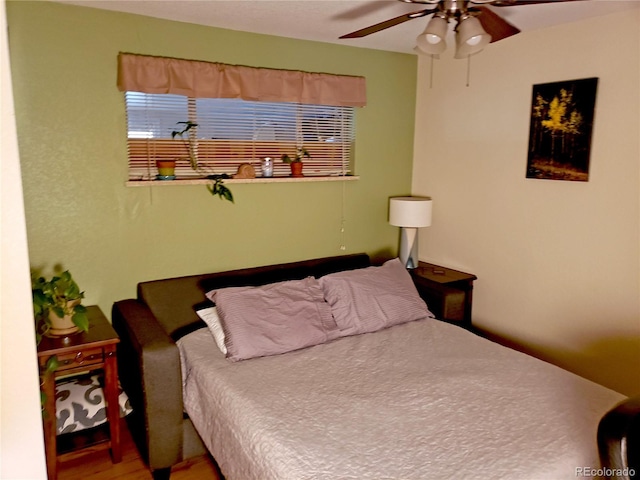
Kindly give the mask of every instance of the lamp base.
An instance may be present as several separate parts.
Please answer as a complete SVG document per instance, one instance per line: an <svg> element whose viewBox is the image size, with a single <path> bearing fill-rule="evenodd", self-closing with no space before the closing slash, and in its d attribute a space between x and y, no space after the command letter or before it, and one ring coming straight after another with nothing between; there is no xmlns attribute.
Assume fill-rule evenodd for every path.
<svg viewBox="0 0 640 480"><path fill-rule="evenodd" d="M399 256L400 260L407 269L413 269L418 267L418 228L408 227L401 227L401 234Z"/></svg>

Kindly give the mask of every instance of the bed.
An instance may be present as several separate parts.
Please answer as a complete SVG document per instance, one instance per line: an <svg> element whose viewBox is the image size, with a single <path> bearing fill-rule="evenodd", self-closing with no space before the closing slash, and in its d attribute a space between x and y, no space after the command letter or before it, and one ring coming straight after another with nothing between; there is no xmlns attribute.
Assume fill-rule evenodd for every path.
<svg viewBox="0 0 640 480"><path fill-rule="evenodd" d="M600 467L596 435L600 418L625 399L622 395L552 365L490 341L464 329L432 318L426 305L403 277L383 277L377 286L370 282L394 261L371 267L367 256L362 254L281 265L140 283L137 298L115 303L112 320L121 337L118 370L134 410L131 427L156 478L168 477L172 465L193 455L210 452L227 480L420 479L438 478L558 479L588 476ZM307 318L309 303L301 304L291 281L313 300L318 318L313 328L298 332L300 318ZM269 328L267 312L297 310L297 325L277 317ZM242 320L234 319L239 310L246 315ZM288 303L279 300L282 296L295 298ZM329 303L330 319L322 302ZM368 293L358 298L364 284ZM384 321L373 321L381 311ZM216 323L203 312L214 313Z"/></svg>

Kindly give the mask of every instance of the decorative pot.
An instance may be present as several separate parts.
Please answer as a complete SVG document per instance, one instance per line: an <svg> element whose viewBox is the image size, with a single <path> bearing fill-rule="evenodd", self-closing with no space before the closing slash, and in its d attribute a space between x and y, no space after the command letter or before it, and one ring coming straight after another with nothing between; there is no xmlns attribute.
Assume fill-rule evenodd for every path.
<svg viewBox="0 0 640 480"><path fill-rule="evenodd" d="M72 319L73 315L66 315L61 318L52 310L50 310L48 315L51 325L46 335L56 337L72 335L79 331L79 327L74 324ZM68 302L67 303L67 307L72 309L76 305L80 303L80 300L73 300Z"/></svg>
<svg viewBox="0 0 640 480"><path fill-rule="evenodd" d="M158 174L157 178L161 180L171 180L175 179L175 172L176 160L156 160L156 165L158 170Z"/></svg>
<svg viewBox="0 0 640 480"><path fill-rule="evenodd" d="M294 177L302 177L304 176L302 172L303 168L303 162L292 162L291 164L290 162L291 172L291 176Z"/></svg>

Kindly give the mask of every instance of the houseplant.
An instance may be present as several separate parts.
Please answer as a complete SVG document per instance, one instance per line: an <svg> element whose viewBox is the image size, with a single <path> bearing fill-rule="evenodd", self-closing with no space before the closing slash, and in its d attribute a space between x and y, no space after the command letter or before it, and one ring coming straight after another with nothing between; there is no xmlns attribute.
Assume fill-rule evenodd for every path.
<svg viewBox="0 0 640 480"><path fill-rule="evenodd" d="M176 123L183 128L180 130L176 130L172 131L172 138L179 136L188 151L190 165L193 170L206 176L206 178L213 181L212 185L206 185L212 195L217 195L222 199L226 199L234 204L233 196L230 190L224 183L224 179L231 178L226 174L207 174L203 171L198 162L196 135L198 124L190 121L182 121ZM188 138L184 137L188 134Z"/></svg>
<svg viewBox="0 0 640 480"><path fill-rule="evenodd" d="M69 271L66 270L48 280L41 276L32 275L32 293L35 319L36 323L36 336L38 344L43 335L54 336L65 336L81 331L88 331L89 323L85 307L80 303L85 294L79 288Z"/></svg>
<svg viewBox="0 0 640 480"><path fill-rule="evenodd" d="M309 152L303 147L297 147L295 155L292 159L288 154L282 154L281 159L284 163L290 164L292 177L302 177L303 162L303 158L311 158Z"/></svg>

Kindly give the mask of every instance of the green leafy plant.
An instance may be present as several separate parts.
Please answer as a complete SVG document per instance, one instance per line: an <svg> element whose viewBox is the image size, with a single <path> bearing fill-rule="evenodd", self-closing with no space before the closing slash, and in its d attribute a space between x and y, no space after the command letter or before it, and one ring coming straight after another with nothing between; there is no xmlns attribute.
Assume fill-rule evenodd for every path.
<svg viewBox="0 0 640 480"><path fill-rule="evenodd" d="M203 173L199 165L198 160L197 149L195 141L198 124L190 121L182 121L176 123L183 129L172 131L172 138L180 137L188 152L191 167L195 172ZM213 174L206 177L214 182L210 185L206 185L209 191L212 195L218 195L220 199L224 199L234 203L233 195L229 188L224 184L224 180L231 177L226 174ZM184 137L188 134L188 138Z"/></svg>
<svg viewBox="0 0 640 480"><path fill-rule="evenodd" d="M62 319L66 314L70 316L74 324L82 331L88 331L89 322L85 307L80 303L84 295L67 269L48 280L32 271L32 291L34 314L36 325L36 338L38 343L51 327L50 311Z"/></svg>
<svg viewBox="0 0 640 480"><path fill-rule="evenodd" d="M304 158L311 158L311 156L305 147L298 147L294 156L292 158L287 154L282 154L281 159L284 163L302 162Z"/></svg>
<svg viewBox="0 0 640 480"><path fill-rule="evenodd" d="M60 364L57 355L52 355L54 356L49 357L46 363L43 371L41 371L41 385L45 376L53 374L58 368ZM47 401L47 396L42 389L40 392L41 412L43 417L47 418L47 413L45 409L46 399Z"/></svg>
<svg viewBox="0 0 640 480"><path fill-rule="evenodd" d="M224 184L223 180L231 177L226 174L207 175L207 178L213 180L212 184L206 186L212 195L218 195L222 199L224 199L234 203L233 195L229 188Z"/></svg>

